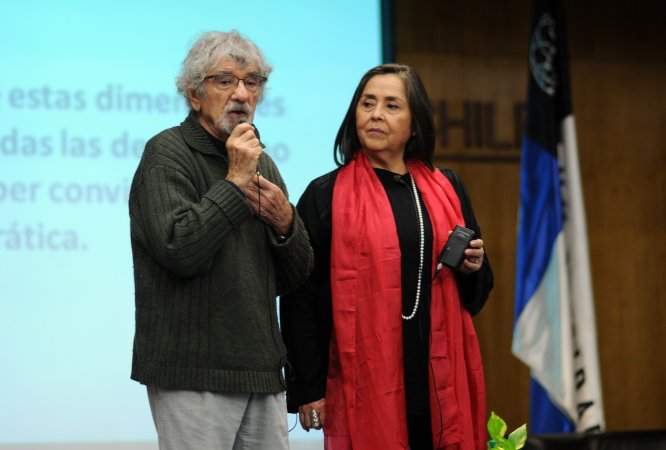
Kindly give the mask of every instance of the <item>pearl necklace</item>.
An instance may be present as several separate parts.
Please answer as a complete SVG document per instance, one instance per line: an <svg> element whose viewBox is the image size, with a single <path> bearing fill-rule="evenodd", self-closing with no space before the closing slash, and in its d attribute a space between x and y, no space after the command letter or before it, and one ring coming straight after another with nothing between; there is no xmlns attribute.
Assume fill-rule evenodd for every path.
<svg viewBox="0 0 666 450"><path fill-rule="evenodd" d="M418 218L419 232L419 266L417 284L415 304L411 314L407 316L401 314L403 320L410 320L414 318L418 308L420 300L422 277L424 262L424 227L422 211L415 182L413 176L410 176L413 196Z"/></svg>

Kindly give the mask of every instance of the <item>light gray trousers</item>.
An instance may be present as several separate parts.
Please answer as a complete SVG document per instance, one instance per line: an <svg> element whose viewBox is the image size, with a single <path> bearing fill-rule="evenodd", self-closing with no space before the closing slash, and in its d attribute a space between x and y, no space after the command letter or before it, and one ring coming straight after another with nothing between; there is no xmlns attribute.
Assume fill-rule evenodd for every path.
<svg viewBox="0 0 666 450"><path fill-rule="evenodd" d="M274 394L240 394L203 391L175 390L148 386L148 396L153 418L157 431L160 450L289 450L286 399L284 393Z"/></svg>

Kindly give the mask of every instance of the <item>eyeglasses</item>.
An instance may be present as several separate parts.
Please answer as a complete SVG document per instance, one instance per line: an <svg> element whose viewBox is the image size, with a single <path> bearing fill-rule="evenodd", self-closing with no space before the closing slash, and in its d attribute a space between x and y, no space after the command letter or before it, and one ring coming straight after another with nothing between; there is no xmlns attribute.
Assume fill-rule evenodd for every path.
<svg viewBox="0 0 666 450"><path fill-rule="evenodd" d="M206 76L204 80L212 79L220 89L224 90L235 89L238 85L240 81L243 81L245 88L252 93L256 93L268 79L257 73L251 73L244 78L240 78L229 72L219 72L221 73Z"/></svg>

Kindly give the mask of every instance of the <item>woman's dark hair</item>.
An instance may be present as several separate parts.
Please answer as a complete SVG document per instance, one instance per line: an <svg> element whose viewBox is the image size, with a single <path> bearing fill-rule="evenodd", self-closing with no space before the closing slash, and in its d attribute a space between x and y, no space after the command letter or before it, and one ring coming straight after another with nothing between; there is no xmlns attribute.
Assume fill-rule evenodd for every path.
<svg viewBox="0 0 666 450"><path fill-rule="evenodd" d="M432 161L435 145L435 135L432 108L423 83L416 71L409 66L397 64L383 64L372 69L365 73L357 87L347 112L336 136L334 147L334 159L338 166L345 165L354 159L355 155L361 148L356 125L356 111L358 103L365 88L370 79L378 75L395 74L403 80L407 95L407 99L412 117L411 126L412 135L406 145L404 157L405 161L412 159L419 159L429 167L433 168Z"/></svg>

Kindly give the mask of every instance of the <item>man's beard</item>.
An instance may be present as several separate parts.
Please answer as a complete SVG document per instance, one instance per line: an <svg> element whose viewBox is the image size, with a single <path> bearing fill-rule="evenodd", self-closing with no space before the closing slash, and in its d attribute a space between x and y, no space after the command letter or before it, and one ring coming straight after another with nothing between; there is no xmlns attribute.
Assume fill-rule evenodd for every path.
<svg viewBox="0 0 666 450"><path fill-rule="evenodd" d="M235 127L239 124L251 121L251 108L246 102L231 102L224 108L223 113L217 124L217 128L224 134L230 135ZM245 116L237 116L230 114L233 112L237 113L241 112L245 114Z"/></svg>

